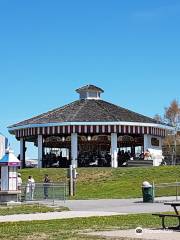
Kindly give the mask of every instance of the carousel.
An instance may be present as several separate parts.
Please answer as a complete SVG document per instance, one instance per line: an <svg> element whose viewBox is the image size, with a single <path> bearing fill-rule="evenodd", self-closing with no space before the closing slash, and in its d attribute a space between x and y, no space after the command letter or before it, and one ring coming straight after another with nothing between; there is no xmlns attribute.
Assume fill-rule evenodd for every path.
<svg viewBox="0 0 180 240"><path fill-rule="evenodd" d="M160 156L162 153L162 140L166 135L170 127L149 117L137 113L102 100L101 95L104 91L100 88L93 85L88 85L75 90L79 95L79 100L73 102L64 106L20 122L13 125L8 128L10 133L13 134L20 143L20 158L22 167L25 167L26 142L33 142L38 148L38 167L67 167L71 164L75 167L88 167L93 166L106 167L110 166L116 168L125 165L129 160L140 159L146 160L146 156L154 154L153 165L159 165L162 160ZM155 155L155 151L159 157L159 161Z"/></svg>

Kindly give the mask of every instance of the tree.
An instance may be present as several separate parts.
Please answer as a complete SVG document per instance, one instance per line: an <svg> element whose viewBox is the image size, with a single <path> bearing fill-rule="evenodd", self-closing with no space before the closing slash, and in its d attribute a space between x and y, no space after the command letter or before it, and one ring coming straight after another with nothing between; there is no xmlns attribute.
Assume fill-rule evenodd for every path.
<svg viewBox="0 0 180 240"><path fill-rule="evenodd" d="M173 100L170 104L170 106L166 108L165 109L164 119L166 123L174 127L174 132L170 135L167 136L164 141L164 144L169 147L170 150L172 145L173 146L172 153L173 159L173 163L176 164L176 154L177 154L176 150L177 136L177 132L180 126L180 105L177 100Z"/></svg>
<svg viewBox="0 0 180 240"><path fill-rule="evenodd" d="M163 123L164 121L162 118L159 114L156 114L154 117L154 119L160 123Z"/></svg>
<svg viewBox="0 0 180 240"><path fill-rule="evenodd" d="M180 106L177 100L173 100L170 105L170 106L165 108L165 111L164 118L167 124L169 124L176 128L177 131L180 125Z"/></svg>

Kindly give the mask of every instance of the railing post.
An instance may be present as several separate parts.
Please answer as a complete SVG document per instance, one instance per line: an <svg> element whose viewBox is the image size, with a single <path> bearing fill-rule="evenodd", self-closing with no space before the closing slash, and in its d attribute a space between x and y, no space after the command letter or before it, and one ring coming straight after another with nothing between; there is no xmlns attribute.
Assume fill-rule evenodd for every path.
<svg viewBox="0 0 180 240"><path fill-rule="evenodd" d="M178 182L176 178L176 201L178 201Z"/></svg>
<svg viewBox="0 0 180 240"><path fill-rule="evenodd" d="M69 195L72 196L73 196L73 167L74 166L70 165L69 170Z"/></svg>
<svg viewBox="0 0 180 240"><path fill-rule="evenodd" d="M63 190L64 197L63 195L64 203L65 203L66 190L66 183L64 183L63 186L64 192Z"/></svg>
<svg viewBox="0 0 180 240"><path fill-rule="evenodd" d="M55 205L55 201L54 188L54 183L52 183L53 191L53 207Z"/></svg>
<svg viewBox="0 0 180 240"><path fill-rule="evenodd" d="M152 192L153 196L153 202L154 204L155 196L155 185L153 180L152 188L153 194Z"/></svg>

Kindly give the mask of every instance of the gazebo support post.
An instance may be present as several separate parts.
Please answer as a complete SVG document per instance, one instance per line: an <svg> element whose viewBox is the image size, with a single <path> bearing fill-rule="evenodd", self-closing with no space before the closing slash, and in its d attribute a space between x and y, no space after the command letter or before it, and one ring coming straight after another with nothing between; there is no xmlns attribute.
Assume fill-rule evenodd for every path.
<svg viewBox="0 0 180 240"><path fill-rule="evenodd" d="M42 168L42 164L43 152L43 136L42 135L38 135L38 168Z"/></svg>
<svg viewBox="0 0 180 240"><path fill-rule="evenodd" d="M117 133L111 133L111 167L116 168L118 167L118 163L117 156L118 155L117 152Z"/></svg>
<svg viewBox="0 0 180 240"><path fill-rule="evenodd" d="M78 153L78 138L77 133L72 133L71 136L71 162L72 160L71 165L74 167L72 168L77 168L77 159L78 155L77 157Z"/></svg>
<svg viewBox="0 0 180 240"><path fill-rule="evenodd" d="M149 148L151 148L151 137L153 136L145 134L144 135L144 152Z"/></svg>
<svg viewBox="0 0 180 240"><path fill-rule="evenodd" d="M20 138L20 154L21 168L25 168L25 142L24 138Z"/></svg>
<svg viewBox="0 0 180 240"><path fill-rule="evenodd" d="M132 146L131 149L131 153L134 157L135 155L135 146Z"/></svg>

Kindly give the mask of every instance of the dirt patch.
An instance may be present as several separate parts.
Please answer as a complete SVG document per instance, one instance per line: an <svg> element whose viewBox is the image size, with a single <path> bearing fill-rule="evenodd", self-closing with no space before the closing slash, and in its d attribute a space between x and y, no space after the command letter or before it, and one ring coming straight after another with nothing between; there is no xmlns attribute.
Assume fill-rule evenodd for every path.
<svg viewBox="0 0 180 240"><path fill-rule="evenodd" d="M32 234L29 236L22 238L25 240L35 240L33 239L40 240L46 240L50 239L50 236L47 234L43 233L39 233L37 234Z"/></svg>

